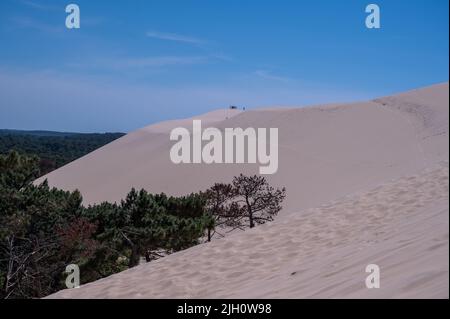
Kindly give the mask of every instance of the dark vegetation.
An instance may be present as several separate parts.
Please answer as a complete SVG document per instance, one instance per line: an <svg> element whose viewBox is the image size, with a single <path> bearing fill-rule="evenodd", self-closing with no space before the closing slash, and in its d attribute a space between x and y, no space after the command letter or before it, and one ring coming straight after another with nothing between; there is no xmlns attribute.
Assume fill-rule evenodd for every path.
<svg viewBox="0 0 450 319"><path fill-rule="evenodd" d="M232 184L216 183L203 194L206 200L206 211L212 220L212 227L208 228L207 237L209 242L215 233L224 236L218 230L223 230L229 232L238 229L252 228L259 224L264 224L265 222L272 221L274 217L281 209L281 204L287 194L285 188L279 189L275 189L269 185L266 179L261 176L246 176L242 174L233 178Z"/></svg>
<svg viewBox="0 0 450 319"><path fill-rule="evenodd" d="M0 130L0 154L6 154L13 149L22 154L32 155L36 155L40 158L39 165L41 175L44 175L76 159L81 157L110 142L124 135L124 133L95 133L91 134L69 133L45 131Z"/></svg>
<svg viewBox="0 0 450 319"><path fill-rule="evenodd" d="M218 229L227 230L250 227L272 220L281 208L281 203L285 195L285 190L274 190L263 177L242 175L235 177L232 184L216 184L206 192L196 193L181 197L173 197L162 194L151 194L143 190L132 189L124 200L119 203L103 203L87 207L83 207L81 194L77 191L71 192L50 188L46 182L35 186L32 181L40 175L38 156L25 156L16 152L0 155L0 298L33 298L42 297L65 288L65 266L76 263L80 269L82 284L96 280L137 265L143 258L147 262L200 243L206 235L209 241Z"/></svg>

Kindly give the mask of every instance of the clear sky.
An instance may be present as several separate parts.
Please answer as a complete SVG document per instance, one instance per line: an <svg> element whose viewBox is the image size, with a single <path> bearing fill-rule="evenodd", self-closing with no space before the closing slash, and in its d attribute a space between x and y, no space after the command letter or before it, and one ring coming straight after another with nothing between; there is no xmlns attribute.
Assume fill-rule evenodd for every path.
<svg viewBox="0 0 450 319"><path fill-rule="evenodd" d="M374 1L348 0L342 1L328 0L244 0L136 0L130 1L110 0L0 0L0 128L35 129L88 132L113 131L129 131L162 120L186 117L230 105L245 106L249 109L267 106L298 106L331 102L343 102L367 99L441 82L448 81L449 53L449 0L382 0ZM381 29L366 29L365 24L365 6L374 2L381 7ZM81 28L69 30L65 26L65 6L71 3L79 4L81 12Z"/></svg>

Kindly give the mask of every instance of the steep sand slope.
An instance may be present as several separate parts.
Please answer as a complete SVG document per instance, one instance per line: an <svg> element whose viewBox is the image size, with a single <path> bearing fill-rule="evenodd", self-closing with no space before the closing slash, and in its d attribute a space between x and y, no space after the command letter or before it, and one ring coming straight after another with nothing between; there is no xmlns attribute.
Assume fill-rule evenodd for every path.
<svg viewBox="0 0 450 319"><path fill-rule="evenodd" d="M288 298L319 297L363 298L368 297L405 297L448 298L449 277L448 230L449 203L448 196L448 119L449 111L447 83L368 102L320 107L249 111L229 116L225 111L214 111L210 124L219 127L278 127L280 136L280 170L269 178L272 183L288 187L286 206L275 222L186 250L73 290L60 292L50 297L112 298L191 297L284 297ZM170 144L168 134L173 125L191 125L190 120L183 122L168 122L136 131L48 175L50 184L67 189L79 188L89 203L105 200L120 200L131 187L144 187L150 191L182 194L206 188L216 181L228 181L237 173L257 173L256 165L173 165L169 159ZM381 267L381 289L365 289L365 266L373 262Z"/></svg>
<svg viewBox="0 0 450 319"><path fill-rule="evenodd" d="M54 298L380 298L448 298L449 270L449 241L448 163L432 169L382 185L368 192L346 197L326 205L291 216L285 216L272 223L189 249L75 289L62 291L49 297ZM380 289L366 289L365 284L365 266L374 263L380 267L381 285Z"/></svg>
<svg viewBox="0 0 450 319"><path fill-rule="evenodd" d="M313 207L348 194L375 186L389 179L413 173L437 161L448 158L448 83L446 83L375 101L345 105L303 108L262 110L242 112L223 110L196 117L203 120L203 126L212 125L219 128L232 127L277 127L279 131L279 169L277 173L268 177L273 185L286 186L288 191L284 212L292 212ZM79 189L83 195L86 203L105 201L117 201L124 197L131 187L144 188L152 192L162 192L178 195L206 189L215 182L231 180L232 176L242 173L257 173L259 165L225 164L187 164L175 165L170 161L169 151L173 143L169 141L170 128L182 125L188 128L193 124L190 119L153 125L131 133L47 175L50 185L69 190Z"/></svg>

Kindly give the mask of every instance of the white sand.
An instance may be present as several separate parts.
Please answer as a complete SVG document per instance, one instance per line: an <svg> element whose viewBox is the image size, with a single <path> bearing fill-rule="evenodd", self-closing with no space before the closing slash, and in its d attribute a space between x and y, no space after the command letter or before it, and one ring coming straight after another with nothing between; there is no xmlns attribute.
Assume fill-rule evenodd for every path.
<svg viewBox="0 0 450 319"><path fill-rule="evenodd" d="M227 297L284 297L288 298L321 297L357 298L376 297L398 298L403 297L448 298L449 277L448 248L448 141L449 91L446 83L368 102L324 107L261 110L230 114L225 110L206 115L201 119L219 127L278 127L280 136L280 160L278 173L268 178L273 184L287 187L288 195L284 209L273 223L192 248L76 289L59 292L51 297L80 298ZM80 189L87 203L119 200L133 187L177 195L205 189L217 181L229 181L237 173L257 173L257 165L173 165L169 158L170 143L168 133L173 125L191 125L191 121L174 121L151 126L132 133L46 176L51 185L66 189ZM372 262L381 267L381 289L365 289L365 266Z"/></svg>

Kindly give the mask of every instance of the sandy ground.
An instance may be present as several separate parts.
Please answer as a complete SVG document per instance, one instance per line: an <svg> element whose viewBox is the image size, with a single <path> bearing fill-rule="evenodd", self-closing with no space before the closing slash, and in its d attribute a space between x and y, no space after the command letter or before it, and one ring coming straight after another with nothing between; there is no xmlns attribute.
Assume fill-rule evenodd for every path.
<svg viewBox="0 0 450 319"><path fill-rule="evenodd" d="M448 247L449 217L448 186L448 103L448 83L438 85L361 103L303 108L260 110L243 112L220 110L198 117L216 127L278 127L280 136L280 156L279 171L268 178L273 185L286 186L288 196L283 210L273 223L189 249L84 286L79 289L63 291L51 296L69 298L185 298L190 297L263 298L360 298L373 297L399 298L403 297L448 298L449 282ZM236 173L257 173L257 165L173 165L169 158L170 143L168 133L173 126L192 125L189 119L152 125L132 133L46 176L50 184L65 189L80 189L87 203L120 200L131 187L178 195L205 189L216 181L229 181ZM381 267L381 289L365 289L365 266L373 262Z"/></svg>
<svg viewBox="0 0 450 319"><path fill-rule="evenodd" d="M380 186L369 192L342 199L324 206L286 217L282 217L276 222L189 249L75 289L60 292L50 297L77 298L305 298L352 297L359 298L382 297L388 298L417 297L431 297L448 298L449 267L448 222L448 164L422 173ZM365 266L375 263L380 267L380 289L367 289L365 285Z"/></svg>

